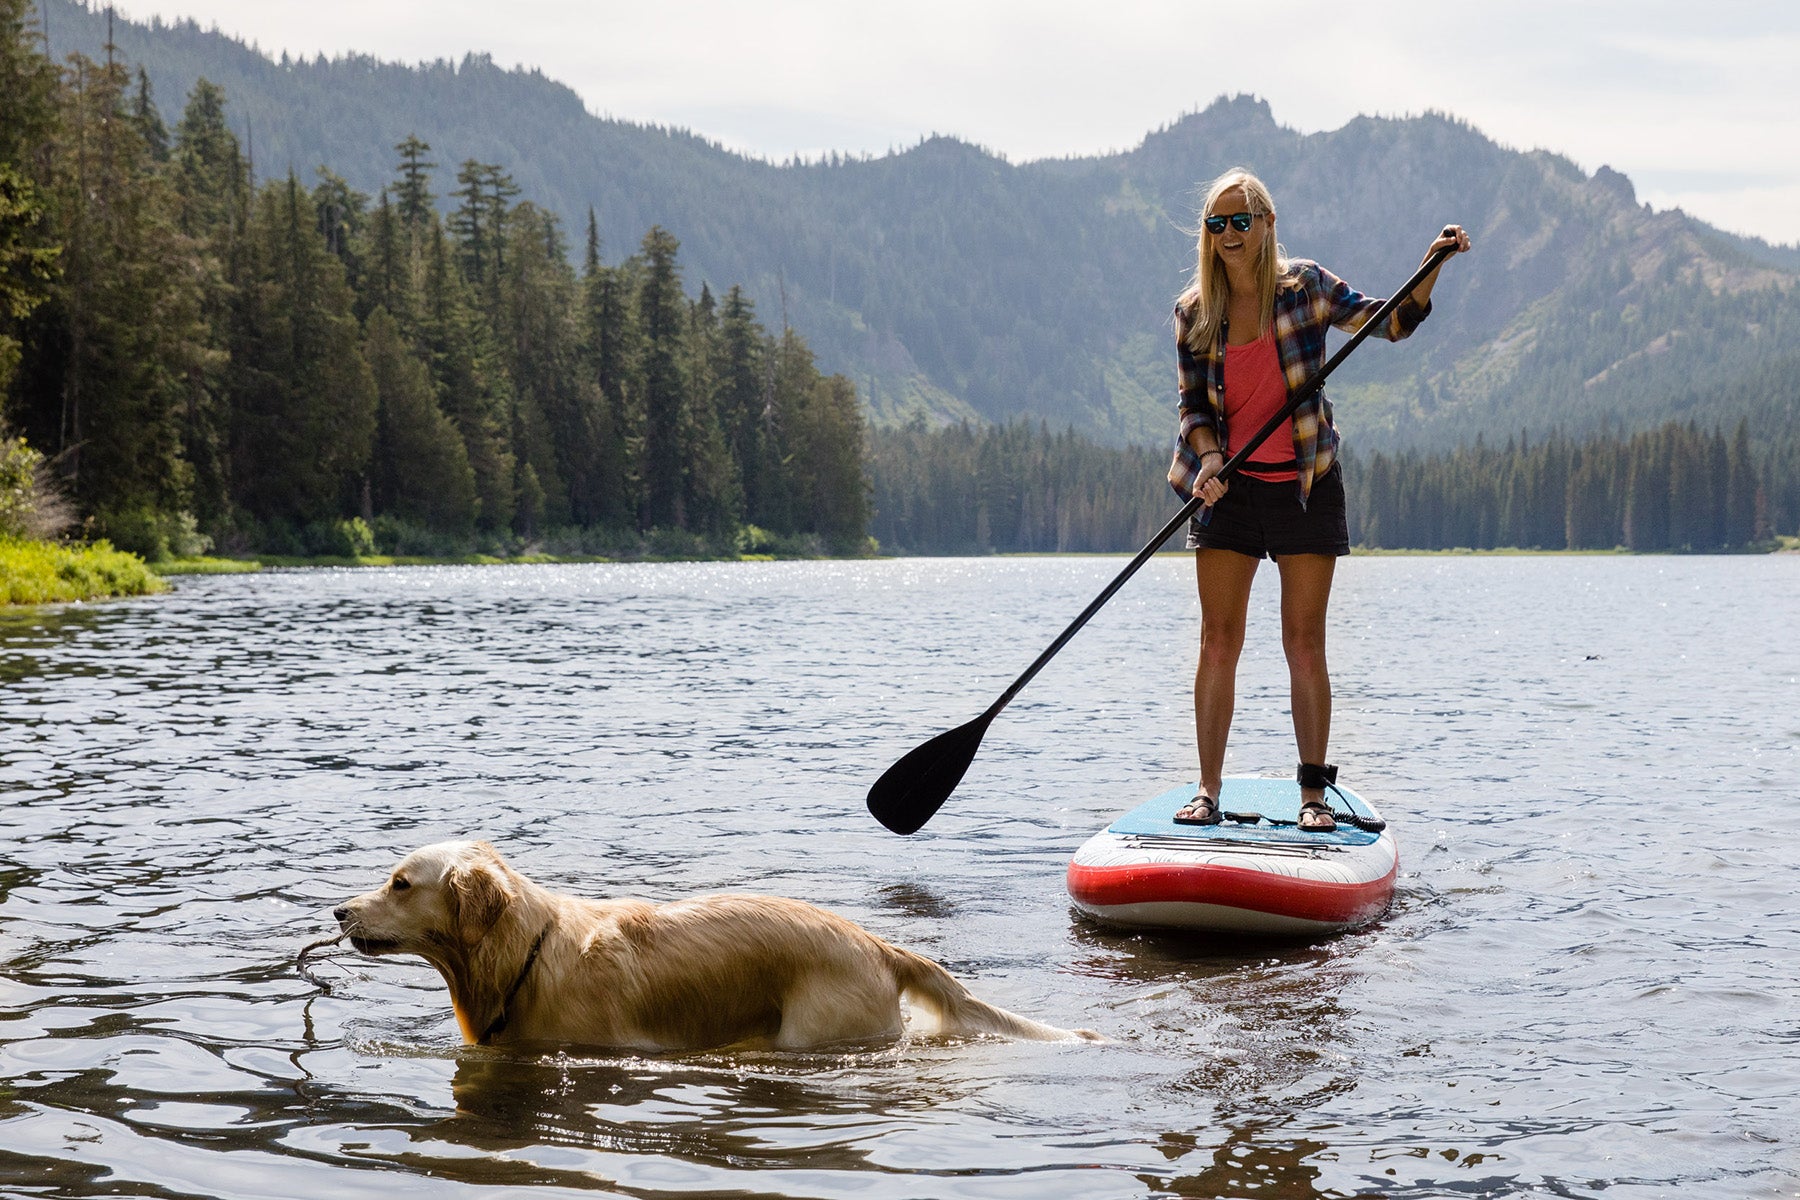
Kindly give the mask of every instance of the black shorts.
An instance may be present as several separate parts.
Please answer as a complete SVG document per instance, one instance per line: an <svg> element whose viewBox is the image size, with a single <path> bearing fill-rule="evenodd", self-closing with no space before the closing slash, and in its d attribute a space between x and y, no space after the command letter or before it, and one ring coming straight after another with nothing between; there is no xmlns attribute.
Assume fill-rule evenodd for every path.
<svg viewBox="0 0 1800 1200"><path fill-rule="evenodd" d="M1348 555L1350 551L1341 464L1336 463L1313 485L1307 506L1302 509L1295 480L1268 481L1238 474L1229 480L1226 495L1212 508L1209 522L1203 526L1197 516L1190 522L1187 549L1228 549L1257 558L1296 554Z"/></svg>

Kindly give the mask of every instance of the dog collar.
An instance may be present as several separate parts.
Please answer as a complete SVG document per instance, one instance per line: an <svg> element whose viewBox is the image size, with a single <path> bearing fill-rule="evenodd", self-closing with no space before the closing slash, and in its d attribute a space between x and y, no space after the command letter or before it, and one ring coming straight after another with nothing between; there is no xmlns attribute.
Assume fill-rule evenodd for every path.
<svg viewBox="0 0 1800 1200"><path fill-rule="evenodd" d="M502 1002L499 1013L478 1040L478 1044L487 1044L497 1034L506 1028L509 1008L521 989L537 959L543 943L551 927L548 923L534 941L518 974Z"/></svg>

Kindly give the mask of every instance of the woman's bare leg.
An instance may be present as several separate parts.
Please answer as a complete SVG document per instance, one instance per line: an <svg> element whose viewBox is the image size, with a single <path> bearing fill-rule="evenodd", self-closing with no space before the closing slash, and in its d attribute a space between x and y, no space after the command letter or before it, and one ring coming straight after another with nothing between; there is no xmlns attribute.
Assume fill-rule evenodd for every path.
<svg viewBox="0 0 1800 1200"><path fill-rule="evenodd" d="M1217 803L1222 782L1222 768L1234 710L1236 669L1244 641L1248 602L1254 577L1260 560L1231 550L1205 549L1196 551L1196 575L1202 613L1201 644L1194 685L1197 743L1200 765L1202 793Z"/></svg>
<svg viewBox="0 0 1800 1200"><path fill-rule="evenodd" d="M1281 577L1281 608L1283 644L1290 672L1291 701L1298 753L1302 763L1325 764L1330 732L1332 700L1326 656L1326 617L1336 558L1330 555L1298 554L1282 556L1276 560ZM1323 789L1302 789L1302 803L1325 801Z"/></svg>

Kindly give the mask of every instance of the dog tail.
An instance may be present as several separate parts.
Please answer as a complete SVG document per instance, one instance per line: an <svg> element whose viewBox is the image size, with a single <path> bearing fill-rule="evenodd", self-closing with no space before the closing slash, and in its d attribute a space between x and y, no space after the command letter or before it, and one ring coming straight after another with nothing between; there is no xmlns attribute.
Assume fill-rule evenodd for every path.
<svg viewBox="0 0 1800 1200"><path fill-rule="evenodd" d="M1100 1042L1107 1039L1092 1030L1065 1030L1035 1021L981 1001L944 968L932 960L902 948L888 945L889 957L900 990L916 1006L927 1010L936 1020L941 1033L953 1036L992 1035L1031 1040L1054 1041L1082 1040Z"/></svg>

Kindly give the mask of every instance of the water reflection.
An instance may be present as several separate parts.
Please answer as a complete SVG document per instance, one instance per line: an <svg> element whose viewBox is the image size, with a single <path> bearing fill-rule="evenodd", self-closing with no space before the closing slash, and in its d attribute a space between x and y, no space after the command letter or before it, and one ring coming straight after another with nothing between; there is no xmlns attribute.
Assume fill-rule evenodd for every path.
<svg viewBox="0 0 1800 1200"><path fill-rule="evenodd" d="M1322 1174L1315 1159L1330 1148L1328 1143L1303 1138L1284 1140L1286 1122L1254 1122L1230 1127L1229 1136L1210 1147L1200 1147L1190 1135L1168 1134L1158 1145L1159 1152L1180 1163L1184 1173L1170 1176L1147 1174L1138 1176L1157 1194L1213 1200L1226 1196L1265 1196L1288 1200L1325 1195L1318 1186Z"/></svg>
<svg viewBox="0 0 1800 1200"><path fill-rule="evenodd" d="M560 1144L630 1151L672 1152L715 1166L806 1164L827 1170L855 1171L868 1165L861 1143L880 1124L896 1098L870 1083L870 1076L892 1063L878 1054L867 1057L784 1055L756 1070L744 1063L696 1064L648 1060L610 1062L557 1055L528 1059L467 1053L458 1061L453 1084L457 1115L420 1133L447 1138L488 1151L516 1149L547 1137ZM953 1095L907 1095L900 1108L950 1103Z"/></svg>
<svg viewBox="0 0 1800 1200"><path fill-rule="evenodd" d="M878 894L879 902L884 906L906 917L924 921L950 920L954 915L953 900L941 891L913 882L900 882L884 885Z"/></svg>
<svg viewBox="0 0 1800 1200"><path fill-rule="evenodd" d="M1322 945L1241 940L1207 935L1172 936L1110 929L1074 914L1073 943L1085 952L1071 959L1069 968L1110 982L1109 993L1129 995L1150 1016L1150 1040L1164 1045L1186 1040L1197 1063L1167 1080L1167 1097L1176 1108L1191 1114L1192 1124L1159 1134L1153 1146L1169 1167L1137 1176L1156 1194L1182 1197L1255 1196L1306 1197L1326 1195L1320 1161L1333 1147L1319 1135L1319 1113L1355 1091L1363 1073L1355 1021L1339 1000L1350 979L1337 963L1354 956L1360 932L1343 935Z"/></svg>

